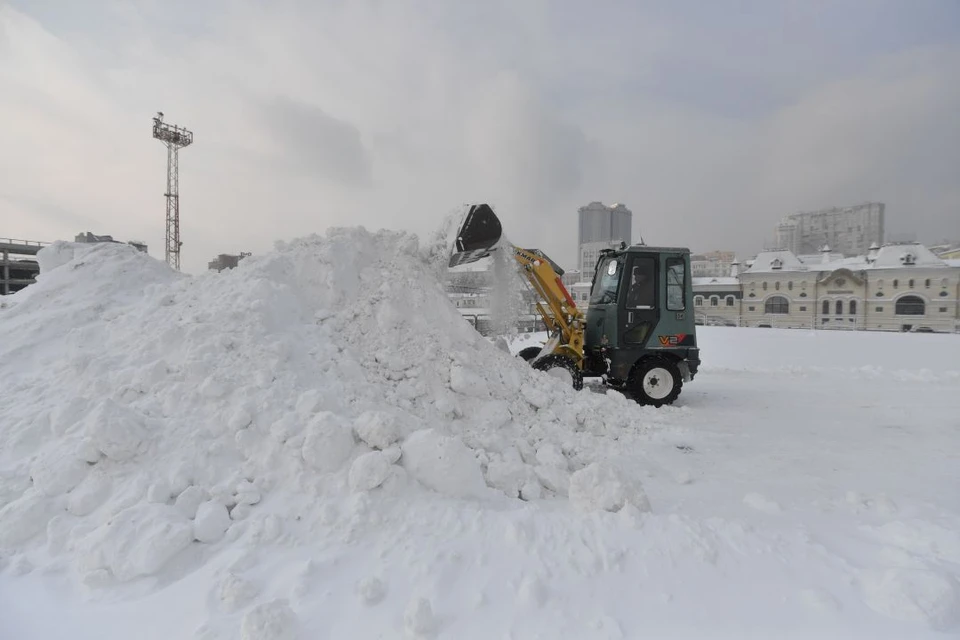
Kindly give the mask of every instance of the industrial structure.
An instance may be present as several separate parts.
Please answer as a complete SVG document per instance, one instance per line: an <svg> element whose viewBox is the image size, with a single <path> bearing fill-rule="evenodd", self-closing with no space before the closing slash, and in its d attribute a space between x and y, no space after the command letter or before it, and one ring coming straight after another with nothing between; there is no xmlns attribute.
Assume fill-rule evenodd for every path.
<svg viewBox="0 0 960 640"><path fill-rule="evenodd" d="M34 241L0 238L0 295L6 295L14 293L35 282L36 277L39 272L39 265L35 255L49 243Z"/></svg>
<svg viewBox="0 0 960 640"><path fill-rule="evenodd" d="M185 128L162 122L163 113L158 111L157 116L153 118L153 137L163 142L167 149L167 186L165 194L166 200L166 236L165 259L168 265L178 271L180 270L180 251L182 244L180 240L179 217L179 189L178 166L178 150L193 143L193 133Z"/></svg>
<svg viewBox="0 0 960 640"><path fill-rule="evenodd" d="M88 231L76 235L74 241L78 243L122 243L116 240L110 235L97 235ZM141 241L132 240L125 243L136 248L139 252L148 253L148 249L147 244Z"/></svg>
<svg viewBox="0 0 960 640"><path fill-rule="evenodd" d="M212 261L208 262L208 270L215 270L220 272L226 269L231 269L236 268L241 260L252 255L250 252L241 252L235 255L231 254L220 254Z"/></svg>

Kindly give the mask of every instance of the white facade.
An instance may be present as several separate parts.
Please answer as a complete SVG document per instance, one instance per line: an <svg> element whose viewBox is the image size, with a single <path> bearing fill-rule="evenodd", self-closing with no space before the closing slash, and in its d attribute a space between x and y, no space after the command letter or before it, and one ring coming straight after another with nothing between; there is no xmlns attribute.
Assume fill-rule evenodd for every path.
<svg viewBox="0 0 960 640"><path fill-rule="evenodd" d="M694 310L698 324L713 325L725 325L736 326L740 324L742 293L739 278L727 276L728 277L694 277L692 283L694 291Z"/></svg>
<svg viewBox="0 0 960 640"><path fill-rule="evenodd" d="M885 205L881 203L867 203L859 205L846 207L836 207L786 216L776 227L777 247L789 251L796 255L817 253L824 245L831 246L834 250L847 255L861 255L866 253L873 243L882 244L885 239L884 223Z"/></svg>
<svg viewBox="0 0 960 640"><path fill-rule="evenodd" d="M960 267L940 259L921 244L889 244L856 258L838 258L825 251L825 259L802 261L791 252L779 250L760 253L737 279L742 296L737 321L739 325L768 327L864 330L960 332ZM698 279L694 281L695 309L699 321L709 323L711 316L723 316L725 310L717 310L711 303L711 296L730 283Z"/></svg>

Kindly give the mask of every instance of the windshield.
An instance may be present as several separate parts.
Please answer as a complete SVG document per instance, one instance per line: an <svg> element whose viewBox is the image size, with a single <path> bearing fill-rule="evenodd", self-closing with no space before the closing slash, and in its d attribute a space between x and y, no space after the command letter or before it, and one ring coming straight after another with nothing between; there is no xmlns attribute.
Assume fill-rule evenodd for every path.
<svg viewBox="0 0 960 640"><path fill-rule="evenodd" d="M622 271L622 257L610 257L603 260L598 267L597 274L595 278L590 300L590 305L605 304L611 304L616 302L619 284Z"/></svg>

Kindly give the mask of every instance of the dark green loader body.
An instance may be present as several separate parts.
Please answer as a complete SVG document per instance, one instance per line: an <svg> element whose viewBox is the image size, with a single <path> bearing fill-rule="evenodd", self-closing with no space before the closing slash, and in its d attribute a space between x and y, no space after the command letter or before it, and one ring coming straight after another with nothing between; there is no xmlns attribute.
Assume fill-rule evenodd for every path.
<svg viewBox="0 0 960 640"><path fill-rule="evenodd" d="M690 270L690 251L685 248L652 247L637 245L604 252L598 260L586 313L583 375L588 376L604 376L608 385L623 390L644 404L660 405L672 403L679 394L683 382L694 378L701 363L697 344Z"/></svg>

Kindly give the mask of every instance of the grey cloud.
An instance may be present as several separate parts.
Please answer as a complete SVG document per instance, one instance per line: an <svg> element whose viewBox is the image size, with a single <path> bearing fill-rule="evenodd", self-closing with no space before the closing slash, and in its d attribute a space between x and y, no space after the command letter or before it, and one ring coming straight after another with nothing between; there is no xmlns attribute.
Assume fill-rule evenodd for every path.
<svg viewBox="0 0 960 640"><path fill-rule="evenodd" d="M291 99L279 98L267 102L261 112L261 120L273 138L277 151L273 159L281 166L292 169L310 177L320 177L330 181L352 186L367 186L372 180L372 167L370 154L363 144L359 130L355 125L327 114L320 107Z"/></svg>
<svg viewBox="0 0 960 640"><path fill-rule="evenodd" d="M17 125L1 132L8 197L35 199L10 233L50 238L51 207L85 216L108 234L145 229L152 247L162 247L162 152L142 129L157 108L197 131L197 142L181 159L186 266L195 271L221 250L261 250L273 240L319 231L329 224L379 225L428 233L449 208L479 199L493 202L515 241L535 243L566 265L575 260L576 208L592 200L625 202L646 240L703 249L731 248L747 254L760 248L781 215L804 209L868 199L885 200L891 229L914 226L920 238L960 236L956 167L960 162L959 98L953 76L960 65L955 1L931 0L920 7L885 0L796 3L618 3L602 10L570 0L471 4L414 0L313 3L297 0L269 3L215 0L204 11L183 13L186 23L172 40L168 24L154 19L167 6L153 2L116 3L92 0L80 21L59 10L57 0L17 1L0 9L0 33L10 33L0 64L0 117ZM64 217L64 237L78 232Z"/></svg>

